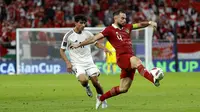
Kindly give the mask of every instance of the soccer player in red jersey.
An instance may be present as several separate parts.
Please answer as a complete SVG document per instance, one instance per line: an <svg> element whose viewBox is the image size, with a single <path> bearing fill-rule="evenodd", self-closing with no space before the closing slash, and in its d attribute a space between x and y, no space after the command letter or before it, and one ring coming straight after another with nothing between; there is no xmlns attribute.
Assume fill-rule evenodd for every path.
<svg viewBox="0 0 200 112"><path fill-rule="evenodd" d="M126 93L131 86L134 76L136 69L137 69L140 74L151 82L156 86L160 85L159 81L164 77L163 73L162 73L158 71L157 75L152 74L142 65L142 61L137 57L135 56L132 48L132 44L130 36L132 28L133 29L146 27L150 25L154 27L154 28L157 27L157 23L156 23L152 21L136 23L137 24L127 24L126 21L126 13L122 10L117 10L117 11L113 13L114 21L114 23L110 26L106 27L103 31L79 44L73 45L71 46L75 48L89 44L90 44L102 38L106 37L108 41L112 44L116 51L117 61L118 66L121 68L120 81L120 85L113 88L101 96L97 97L96 108L97 110L101 104L102 101L111 97L118 95L122 93Z"/></svg>

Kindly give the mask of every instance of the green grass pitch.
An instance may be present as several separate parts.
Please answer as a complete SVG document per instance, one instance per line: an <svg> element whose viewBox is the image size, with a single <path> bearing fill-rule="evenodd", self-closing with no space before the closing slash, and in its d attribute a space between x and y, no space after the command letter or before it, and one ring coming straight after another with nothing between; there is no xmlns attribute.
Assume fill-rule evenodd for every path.
<svg viewBox="0 0 200 112"><path fill-rule="evenodd" d="M26 75L14 76L0 75L0 112L95 112L95 97L90 98L86 95L85 91L73 75ZM200 73L165 73L165 78L161 82L161 87L156 87L145 79L140 76L136 73L135 79L128 93L124 94L111 98L107 100L109 107L105 109L101 109L98 111L105 112L200 112ZM105 91L110 90L114 86L119 85L119 75L101 75L99 79ZM90 84L95 95L95 88Z"/></svg>

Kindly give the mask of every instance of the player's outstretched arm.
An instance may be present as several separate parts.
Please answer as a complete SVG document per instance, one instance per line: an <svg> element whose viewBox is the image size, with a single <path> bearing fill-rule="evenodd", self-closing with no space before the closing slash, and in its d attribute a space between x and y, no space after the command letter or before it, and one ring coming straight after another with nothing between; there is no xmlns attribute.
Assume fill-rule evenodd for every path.
<svg viewBox="0 0 200 112"><path fill-rule="evenodd" d="M71 45L72 48L76 48L90 44L94 43L95 42L100 39L104 38L103 34L101 33L96 34L94 37L90 37L84 41L79 44L75 44Z"/></svg>
<svg viewBox="0 0 200 112"><path fill-rule="evenodd" d="M157 23L153 21L144 21L146 22L142 22L133 24L132 23L133 29L137 29L146 27L150 25L155 28L157 27Z"/></svg>

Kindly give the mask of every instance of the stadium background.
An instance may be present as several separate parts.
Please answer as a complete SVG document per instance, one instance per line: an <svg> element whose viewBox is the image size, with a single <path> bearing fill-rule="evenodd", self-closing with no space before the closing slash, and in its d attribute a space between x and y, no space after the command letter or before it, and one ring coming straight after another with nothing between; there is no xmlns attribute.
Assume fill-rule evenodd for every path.
<svg viewBox="0 0 200 112"><path fill-rule="evenodd" d="M168 72L176 72L176 67L175 65L176 59L174 50L178 52L178 63L179 67L178 71L183 72L195 72L200 71L200 43L199 45L200 39L200 2L197 0L147 0L92 0L54 0L56 1L48 0L0 0L0 50L0 74L6 74L16 72L16 28L68 28L74 26L73 20L73 16L77 14L85 14L88 18L87 27L104 27L110 25L112 22L112 12L117 9L122 7L127 13L127 23L138 22L148 20L156 21L158 24L157 32L154 32L153 41L153 53L154 65L162 68ZM26 38L27 35L33 37L28 37L33 41L38 42L42 42L45 44L53 44L46 48L40 49L39 50L37 45L32 45L33 52L30 54L34 57L47 57L56 59L59 59L58 45L54 47L56 41L60 41L63 39L57 35L52 35L49 33L45 33L41 32L37 33L32 32L32 35L24 33L23 38ZM100 66L101 72L106 73L110 73L106 69L105 57L102 52L93 48L93 54L95 62ZM135 48L136 55L144 54L144 45L140 46L134 46ZM48 62L47 65L52 64L62 66L65 64L60 60L56 62ZM66 68L62 68L62 70L55 73L64 73ZM119 69L115 69L114 73L119 73ZM175 44L174 40L177 40L177 51ZM36 65L40 64L35 60ZM105 44L106 40L101 42ZM34 49L38 49L36 53ZM46 72L50 74L54 72Z"/></svg>
<svg viewBox="0 0 200 112"><path fill-rule="evenodd" d="M73 15L82 13L88 17L87 27L104 27L110 24L113 10L120 8L126 9L129 23L133 22L137 22L145 20L153 20L158 23L158 27L153 38L153 56L155 65L161 66L165 71L165 78L161 82L161 87L157 88L136 73L133 84L128 93L108 99L109 108L98 110L104 112L180 112L200 112L200 85L199 81L200 77L199 73L200 69L200 43L200 13L199 0L0 0L0 75L0 112L95 112L95 97L91 98L87 97L83 89L73 75L56 75L52 72L45 74L31 73L32 75L13 75L13 72L16 72L16 52L16 37L16 28L66 28L73 27ZM45 43L50 46L46 47L34 46L33 54L37 60L37 56L49 59L49 61L44 63L55 67L60 66L64 67L61 73L65 73L65 64L60 60L58 48L60 47L55 47L55 40L62 40L56 36L48 33L39 32L32 35L36 43ZM112 71L108 71L105 60L105 54L101 58L96 55L95 61L97 65L104 68L100 68L102 74L99 79L105 91L109 90L114 86L119 85L119 70ZM174 42L177 38L177 45L179 68L180 72L176 72L175 67L176 57L175 58L176 45ZM144 55L144 45L139 46L134 46L137 55ZM36 66L45 62L40 60L34 62ZM100 52L95 48L93 48L93 56ZM23 39L26 40L27 33L24 33ZM93 92L95 93L95 89L91 86ZM139 35L144 34L140 31ZM106 41L101 42L106 44Z"/></svg>

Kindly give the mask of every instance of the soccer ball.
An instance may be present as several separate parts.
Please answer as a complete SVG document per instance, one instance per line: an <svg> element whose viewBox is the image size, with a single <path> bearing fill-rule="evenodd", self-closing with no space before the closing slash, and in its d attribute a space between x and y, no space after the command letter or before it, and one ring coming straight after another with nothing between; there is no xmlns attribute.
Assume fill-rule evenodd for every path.
<svg viewBox="0 0 200 112"><path fill-rule="evenodd" d="M154 67L156 68L154 68L149 72L153 75L154 85L158 87L160 85L159 81L163 79L164 75L163 70L160 68Z"/></svg>
<svg viewBox="0 0 200 112"><path fill-rule="evenodd" d="M155 79L161 80L164 76L163 70L160 68L156 67L154 68L149 72L154 76Z"/></svg>

